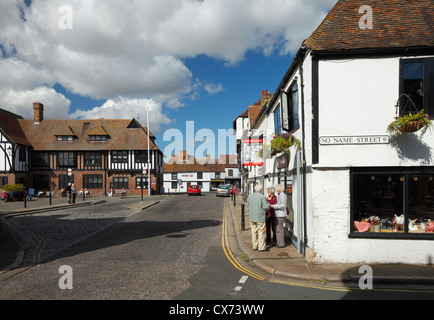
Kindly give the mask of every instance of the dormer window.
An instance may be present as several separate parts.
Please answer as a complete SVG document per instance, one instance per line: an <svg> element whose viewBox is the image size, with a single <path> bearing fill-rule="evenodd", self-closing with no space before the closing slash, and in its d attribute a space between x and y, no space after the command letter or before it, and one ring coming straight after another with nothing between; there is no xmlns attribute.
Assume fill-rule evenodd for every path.
<svg viewBox="0 0 434 320"><path fill-rule="evenodd" d="M56 141L66 141L73 142L76 137L75 133L74 132L70 126L65 126L67 127L59 128L55 134L56 138Z"/></svg>
<svg viewBox="0 0 434 320"><path fill-rule="evenodd" d="M74 136L68 135L59 135L57 136L56 137L56 141L72 141L74 140Z"/></svg>
<svg viewBox="0 0 434 320"><path fill-rule="evenodd" d="M89 141L96 142L106 142L109 137L108 133L105 130L102 126L100 126L96 128L89 133Z"/></svg>
<svg viewBox="0 0 434 320"><path fill-rule="evenodd" d="M90 141L107 141L108 136L104 135L90 135L89 137Z"/></svg>

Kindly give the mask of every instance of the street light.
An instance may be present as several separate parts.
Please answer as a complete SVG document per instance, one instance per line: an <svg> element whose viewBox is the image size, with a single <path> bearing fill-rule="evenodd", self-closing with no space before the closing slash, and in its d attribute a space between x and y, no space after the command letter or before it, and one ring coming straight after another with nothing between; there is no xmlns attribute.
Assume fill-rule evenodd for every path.
<svg viewBox="0 0 434 320"><path fill-rule="evenodd" d="M150 144L149 127L149 104L147 107L147 126L148 144L148 161L147 165L148 175L148 196L152 195L151 194L151 186L150 169Z"/></svg>

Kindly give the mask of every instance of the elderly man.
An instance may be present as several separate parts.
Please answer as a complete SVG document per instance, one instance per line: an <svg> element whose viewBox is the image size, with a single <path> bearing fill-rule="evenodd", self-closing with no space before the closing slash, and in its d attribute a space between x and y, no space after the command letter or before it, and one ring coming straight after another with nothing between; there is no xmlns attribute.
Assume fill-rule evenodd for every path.
<svg viewBox="0 0 434 320"><path fill-rule="evenodd" d="M270 206L267 202L266 198L262 193L262 185L255 185L255 192L248 197L247 202L247 209L249 213L251 229L252 237L252 243L253 249L261 252L269 250L266 247L265 217L267 211Z"/></svg>

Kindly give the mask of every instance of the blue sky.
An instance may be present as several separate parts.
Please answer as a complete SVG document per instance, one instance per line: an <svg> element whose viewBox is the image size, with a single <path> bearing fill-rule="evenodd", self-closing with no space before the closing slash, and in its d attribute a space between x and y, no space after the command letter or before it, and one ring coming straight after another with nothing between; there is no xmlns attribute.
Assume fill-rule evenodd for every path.
<svg viewBox="0 0 434 320"><path fill-rule="evenodd" d="M39 101L45 105L44 117L48 119L113 118L138 118L142 125L146 125L146 107L149 107L150 128L157 137L157 145L164 151L171 141L163 141L164 134L174 128L185 134L186 121L194 121L195 130L208 129L217 133L218 129L230 130L235 118L260 98L262 90L275 91L303 40L313 32L337 0L174 0L133 0L128 2L113 0L5 0L0 3L0 107L19 114L26 118L32 118L32 102ZM185 139L179 148L185 149L189 142ZM226 152L235 152L233 144ZM218 150L209 150L214 157Z"/></svg>

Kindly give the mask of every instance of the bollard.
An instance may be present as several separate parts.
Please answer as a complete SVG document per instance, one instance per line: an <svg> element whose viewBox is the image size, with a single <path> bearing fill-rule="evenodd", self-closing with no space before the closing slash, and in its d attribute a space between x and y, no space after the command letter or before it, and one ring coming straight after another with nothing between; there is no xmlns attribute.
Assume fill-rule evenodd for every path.
<svg viewBox="0 0 434 320"><path fill-rule="evenodd" d="M244 231L245 231L245 206L243 203L241 206L241 230Z"/></svg>
<svg viewBox="0 0 434 320"><path fill-rule="evenodd" d="M51 207L52 203L52 193L50 190L49 197L49 204Z"/></svg>
<svg viewBox="0 0 434 320"><path fill-rule="evenodd" d="M24 195L24 208L26 208L26 203L27 197L28 196Z"/></svg>
<svg viewBox="0 0 434 320"><path fill-rule="evenodd" d="M236 196L237 195L233 194L233 205L236 206Z"/></svg>

